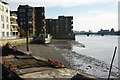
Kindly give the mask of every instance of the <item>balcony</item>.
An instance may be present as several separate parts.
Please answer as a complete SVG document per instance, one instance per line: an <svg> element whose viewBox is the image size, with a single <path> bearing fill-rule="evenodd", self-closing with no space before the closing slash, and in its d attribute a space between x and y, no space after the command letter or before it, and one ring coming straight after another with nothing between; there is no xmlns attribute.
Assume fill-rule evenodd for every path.
<svg viewBox="0 0 120 80"><path fill-rule="evenodd" d="M11 22L11 24L9 25L13 26L17 26L19 25L15 22Z"/></svg>
<svg viewBox="0 0 120 80"><path fill-rule="evenodd" d="M17 28L11 28L11 32L18 32Z"/></svg>

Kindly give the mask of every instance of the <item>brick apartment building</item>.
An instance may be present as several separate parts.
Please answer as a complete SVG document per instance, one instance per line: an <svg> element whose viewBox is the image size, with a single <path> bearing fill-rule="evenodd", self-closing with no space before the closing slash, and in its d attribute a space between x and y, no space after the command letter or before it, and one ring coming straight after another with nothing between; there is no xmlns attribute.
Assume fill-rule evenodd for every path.
<svg viewBox="0 0 120 80"><path fill-rule="evenodd" d="M43 33L43 29L45 26L45 14L44 7L32 7L28 5L19 5L18 10L18 23L19 27L25 30L29 29L29 33L34 34L36 37L40 35L39 34Z"/></svg>
<svg viewBox="0 0 120 80"><path fill-rule="evenodd" d="M47 33L53 35L51 36L59 35L59 20L57 19L46 19L46 25Z"/></svg>
<svg viewBox="0 0 120 80"><path fill-rule="evenodd" d="M46 26L47 32L53 36L53 38L69 38L67 37L71 38L70 37L72 38L72 35L74 39L72 28L73 30L73 23L72 19L73 21L73 16L59 16L58 19L46 19Z"/></svg>
<svg viewBox="0 0 120 80"><path fill-rule="evenodd" d="M34 7L35 19L35 36L38 37L40 33L41 34L44 33L44 30L46 26L44 25L46 25L45 18L45 11L44 7Z"/></svg>
<svg viewBox="0 0 120 80"><path fill-rule="evenodd" d="M34 17L34 8L30 6L26 5L19 5L18 10L18 16L17 14L18 18L18 23L19 27L25 30L25 32L28 28L29 29L29 33L33 33L34 35L35 31L35 27L34 20L35 22Z"/></svg>

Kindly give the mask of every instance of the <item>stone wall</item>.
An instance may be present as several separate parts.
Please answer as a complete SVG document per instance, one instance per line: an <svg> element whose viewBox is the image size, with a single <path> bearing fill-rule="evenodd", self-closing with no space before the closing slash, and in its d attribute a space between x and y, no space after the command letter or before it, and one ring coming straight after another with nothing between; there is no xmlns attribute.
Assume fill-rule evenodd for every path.
<svg viewBox="0 0 120 80"><path fill-rule="evenodd" d="M18 39L6 40L0 40L0 46L2 46L6 44L8 42L13 45L16 45L26 43L26 38L22 38L24 39ZM33 38L29 38L29 43L32 39Z"/></svg>

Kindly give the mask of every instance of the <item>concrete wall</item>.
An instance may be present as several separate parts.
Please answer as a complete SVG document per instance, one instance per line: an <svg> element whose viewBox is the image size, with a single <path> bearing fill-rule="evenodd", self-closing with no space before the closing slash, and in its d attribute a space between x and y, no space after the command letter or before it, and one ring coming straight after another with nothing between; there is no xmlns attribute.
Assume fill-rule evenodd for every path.
<svg viewBox="0 0 120 80"><path fill-rule="evenodd" d="M13 45L22 44L22 43L26 43L26 38L22 38L24 39L18 39L6 40L0 40L0 46L2 46L6 44L8 42ZM33 38L29 38L29 43L32 39Z"/></svg>

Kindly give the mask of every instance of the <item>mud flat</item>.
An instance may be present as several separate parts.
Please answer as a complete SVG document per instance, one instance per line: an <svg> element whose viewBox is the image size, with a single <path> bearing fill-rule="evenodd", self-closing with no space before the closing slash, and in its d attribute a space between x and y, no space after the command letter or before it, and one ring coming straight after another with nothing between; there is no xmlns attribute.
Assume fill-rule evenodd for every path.
<svg viewBox="0 0 120 80"><path fill-rule="evenodd" d="M69 63L69 67L71 67L73 69L87 73L101 78L107 78L108 76L109 68L109 64L105 63L105 62L89 56L78 53L74 51L72 51L72 46L75 45L78 47L83 48L84 50L85 46L85 45L81 43L76 42L71 40L64 40L58 41L60 40L54 40L53 44L56 49L56 50L60 51L61 55L64 56L64 57L66 61L67 62ZM111 76L111 78L118 78L118 77L120 74L118 72L119 68L117 66L113 66Z"/></svg>
<svg viewBox="0 0 120 80"><path fill-rule="evenodd" d="M73 51L72 50L72 45L76 45L83 48L85 47L85 45L81 43L76 42L73 40L52 40L51 44L46 45L44 44L29 44L29 48L32 53L33 56L38 56L42 57L46 59L51 59L56 60L60 62L66 66L66 67L82 72L86 73L99 77L103 78L107 78L109 69L109 65L107 64L103 61L101 61L97 59L84 55L77 53ZM111 77L113 78L117 78L118 76L118 71L117 67L114 66L112 70L112 72ZM26 45L21 45L23 46L18 46L18 48L19 50L26 51Z"/></svg>

